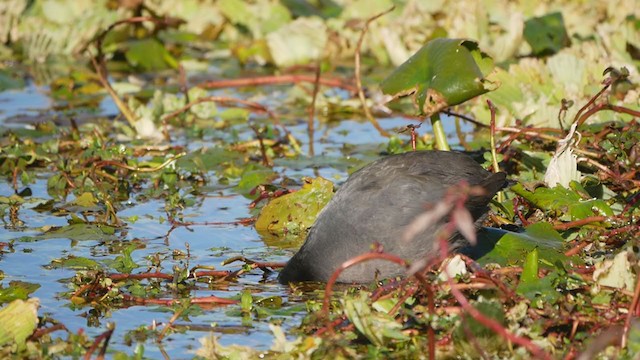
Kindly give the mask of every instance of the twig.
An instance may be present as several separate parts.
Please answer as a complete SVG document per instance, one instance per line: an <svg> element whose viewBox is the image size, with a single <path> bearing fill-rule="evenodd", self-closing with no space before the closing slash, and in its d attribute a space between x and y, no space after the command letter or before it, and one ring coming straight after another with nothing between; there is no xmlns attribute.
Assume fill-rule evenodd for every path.
<svg viewBox="0 0 640 360"><path fill-rule="evenodd" d="M169 321L158 335L157 340L159 343L163 339L167 331L171 328L172 328L174 323L184 311L186 309L182 308L175 312L174 314Z"/></svg>
<svg viewBox="0 0 640 360"><path fill-rule="evenodd" d="M84 357L85 360L90 360L93 353L98 347L100 343L104 340L104 343L96 359L103 359L106 351L107 346L112 334L115 329L115 324L111 323L108 325L109 329L101 334L96 338L91 346L87 351Z"/></svg>
<svg viewBox="0 0 640 360"><path fill-rule="evenodd" d="M366 21L359 38L357 44L355 51L355 76L358 95L364 112L366 117L381 135L385 137L389 137L389 133L382 128L371 112L366 103L366 99L362 88L361 77L361 54L360 54L363 41L368 30L370 24L382 16L394 10L396 6L392 6L391 8L370 18Z"/></svg>
<svg viewBox="0 0 640 360"><path fill-rule="evenodd" d="M236 79L218 80L204 82L196 86L206 89L214 89L232 87L244 87L268 85L286 84L306 82L307 83L316 83L316 75L290 74L286 74L284 75L278 75ZM323 86L336 87L341 88L353 93L357 93L357 88L353 85L346 82L345 80L336 78L324 78L320 77L317 82Z"/></svg>
<svg viewBox="0 0 640 360"><path fill-rule="evenodd" d="M480 127L486 128L490 127L490 126L480 122L468 116L448 110L444 110L440 112L458 118L459 118L472 123L473 124Z"/></svg>
<svg viewBox="0 0 640 360"><path fill-rule="evenodd" d="M587 224L598 222L603 222L611 219L605 216L591 216L585 218L569 222L558 224L554 224L554 230L566 230L577 227L581 227Z"/></svg>

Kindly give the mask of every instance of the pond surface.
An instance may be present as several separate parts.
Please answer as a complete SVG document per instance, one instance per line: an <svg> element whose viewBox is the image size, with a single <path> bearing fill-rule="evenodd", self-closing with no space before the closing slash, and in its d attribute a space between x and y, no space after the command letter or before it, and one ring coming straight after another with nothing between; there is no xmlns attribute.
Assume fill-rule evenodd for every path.
<svg viewBox="0 0 640 360"><path fill-rule="evenodd" d="M131 331L156 324L161 327L171 319L173 312L168 308L152 305L115 308L103 314L96 314L90 306L73 306L65 293L72 291L69 280L77 274L74 269L50 267L53 260L73 256L89 258L102 263L117 256L126 243L135 242L141 244L131 255L137 264L149 264L147 257L158 254L164 257L162 271L170 273L173 265L208 266L221 270L237 270L242 264L220 265L224 260L237 256L244 256L253 260L285 262L294 252L296 247L266 243L252 226L230 224L240 219L255 216L256 212L249 209L251 200L236 192L232 185L217 184L213 176L194 198L196 204L183 211L185 221L202 222L228 222L230 225L179 227L175 229L166 221L165 202L160 200L139 200L133 195L117 213L121 219L136 219L110 237L93 238L76 234L58 238L37 238L47 227L68 225L69 214L56 214L36 208L39 199L50 199L47 190L47 179L53 174L41 170L31 186L33 204L22 205L19 216L25 226L20 230L6 228L0 232L0 241L7 242L15 241L14 251L0 254L0 268L4 273L4 284L17 280L41 285L31 296L41 300L40 316L46 315L62 323L74 334L83 329L92 339L104 332L108 322L116 323L116 330L110 342L109 351L120 350L132 355L137 342L128 343L125 337ZM293 314L271 316L263 319L243 318L239 313L239 305L203 308L201 312L178 319L174 325L184 332L171 334L160 345L151 338L144 341L145 357L161 358L165 352L172 359L191 358L200 345L198 340L213 330L222 345L240 344L260 349L270 349L273 339L267 324L279 322L287 332L296 327L306 312L298 297L289 298L289 288L276 283L276 274L265 274L258 269L222 286L203 286L190 294L194 297L214 295L226 298L237 297L243 290L250 289L255 297L281 296L285 301L284 308L293 308ZM345 180L351 167L361 165L374 159L385 149L388 139L383 137L367 122L359 118L345 118L339 121L316 121L314 145L316 156L305 161L275 160L274 171L298 181L303 177L322 176L338 184ZM49 117L53 112L47 90L30 85L22 90L0 93L0 124L12 128L30 127L30 122ZM281 121L301 144L303 153L308 152L307 109L283 109L277 105L281 100L279 90L287 87L277 87L273 89L261 88L234 94L242 99L259 93L263 102L276 112L288 112ZM107 97L100 105L98 116L114 117L118 111ZM402 118L381 119L382 127L391 130L405 126L411 122ZM190 151L209 145L206 139L198 141L186 140L178 135L172 140L177 143L187 143ZM244 124L234 126L240 139L253 138L253 132ZM15 192L7 178L0 185L0 196L10 196ZM188 259L172 256L174 251L190 252ZM345 148L355 161L344 162ZM421 132L430 132L430 126L422 126ZM52 335L66 338L65 334L59 332ZM149 271L143 267L133 272ZM465 126L463 131L470 131L470 126ZM223 90L228 97L230 90Z"/></svg>

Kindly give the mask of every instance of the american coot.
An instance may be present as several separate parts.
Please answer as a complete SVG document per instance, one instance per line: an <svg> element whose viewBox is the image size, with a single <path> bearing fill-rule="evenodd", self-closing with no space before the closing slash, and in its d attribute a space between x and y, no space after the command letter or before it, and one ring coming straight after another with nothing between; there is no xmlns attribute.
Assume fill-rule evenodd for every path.
<svg viewBox="0 0 640 360"><path fill-rule="evenodd" d="M438 151L419 151L389 156L376 161L353 173L339 189L326 207L320 212L303 245L282 270L278 278L281 283L304 281L327 281L335 270L346 260L371 250L373 243L380 243L385 251L410 261L414 261L434 254L437 249L434 245L438 228L444 224L443 220L407 242L401 239L407 225L427 209L428 204L433 205L442 199L449 187L464 181L471 185L478 185L485 189L485 195L470 198L466 204L475 221L487 211L487 205L496 192L506 185L506 174L488 172L470 157L462 153ZM405 269L395 264L379 260L359 263L343 272L337 281L345 283L360 283L402 275ZM459 235L450 240L454 249L464 244Z"/></svg>

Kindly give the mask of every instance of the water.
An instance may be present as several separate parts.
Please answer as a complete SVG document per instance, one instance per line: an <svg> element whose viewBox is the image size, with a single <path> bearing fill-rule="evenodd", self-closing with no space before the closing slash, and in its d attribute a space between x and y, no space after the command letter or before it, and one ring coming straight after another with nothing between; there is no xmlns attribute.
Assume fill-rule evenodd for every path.
<svg viewBox="0 0 640 360"><path fill-rule="evenodd" d="M3 287L15 280L38 284L40 288L31 295L41 300L40 316L47 315L61 322L74 334L83 329L92 339L104 332L108 322L116 323L116 331L110 342L110 351L117 350L132 354L136 345L126 345L124 336L128 332L144 326L164 326L174 314L166 308L152 305L115 308L97 317L89 306L74 308L63 294L70 291L69 280L76 274L75 270L48 267L53 260L70 256L84 257L103 262L116 257L123 244L136 241L141 246L131 254L134 261L145 266L149 264L147 257L156 254L164 258L161 271L171 273L173 266L197 265L214 267L220 270L237 270L242 264L220 265L224 260L237 256L266 261L286 261L296 250L266 244L252 226L237 225L173 227L166 221L161 223L160 218L166 218L164 200L141 201L131 198L129 204L117 213L122 220L137 215L139 220L130 223L111 240L93 239L76 241L64 238L39 240L34 242L15 242L13 251L0 254L0 268L4 273ZM346 179L350 164L356 165L372 160L388 143L366 120L345 119L337 123L316 122L314 141L315 157L307 160L277 160L274 169L280 175L299 180L303 177L322 176L340 184ZM161 358L163 350L173 359L190 358L200 345L198 339L206 336L211 328L223 345L239 344L259 349L269 349L273 339L268 326L270 321L279 322L287 330L300 324L304 311L293 315L247 320L233 314L239 305L206 307L202 312L176 321L176 327L189 325L198 329L168 335L160 344L151 339L144 342L146 357ZM229 187L221 191L216 189L197 197L197 205L184 210L185 220L195 222L231 222L254 215L248 207L251 201ZM41 88L30 85L22 90L0 93L0 122L13 127L26 125L23 120L46 118L52 103ZM286 301L284 307L294 306L296 301L288 302L289 288L276 283L275 274L266 276L258 269L222 286L208 288L203 284L191 293L192 298L213 295L228 298L238 296L244 289L250 289L255 297L280 296ZM69 217L34 210L30 205L24 205L19 215L27 227L19 230L6 228L0 232L0 241L6 242L25 236L41 234L44 226L65 226ZM284 120L288 129L302 144L303 153L309 151L309 139L306 124L306 109L300 109L299 115ZM46 182L51 173L42 172L35 183L30 185L34 198L48 199ZM277 102L282 100L283 92L275 91L260 98L278 113ZM391 118L380 121L385 129L399 128L409 123L406 119ZM104 99L97 115L116 115L116 109L110 99ZM0 196L9 196L15 192L5 178L0 184ZM192 255L188 260L171 257L174 251L188 252ZM207 145L205 140L188 143L190 150ZM346 147L354 162L342 160ZM246 132L240 134L241 138L253 138L253 133L245 128ZM66 338L66 333L59 331L51 335ZM140 267L133 272L149 271L146 267ZM246 98L249 92L245 91L237 96ZM426 125L420 131L430 131Z"/></svg>

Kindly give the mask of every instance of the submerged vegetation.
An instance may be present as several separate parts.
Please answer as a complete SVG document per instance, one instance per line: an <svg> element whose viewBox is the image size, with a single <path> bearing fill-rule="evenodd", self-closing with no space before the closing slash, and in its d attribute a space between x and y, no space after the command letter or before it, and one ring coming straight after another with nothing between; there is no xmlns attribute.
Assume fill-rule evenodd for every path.
<svg viewBox="0 0 640 360"><path fill-rule="evenodd" d="M640 353L639 201L640 127L640 10L634 0L598 1L519 1L209 0L159 1L8 0L0 3L0 213L4 227L0 242L0 353L4 356L39 358L77 357L152 358L450 358L637 358ZM348 173L383 154L434 148L437 139L420 125L437 112L448 127L453 148L474 153L490 170L507 172L513 185L495 198L483 228L476 232L459 208L471 190L462 184L447 197L451 221L442 238L457 230L479 244L474 251L409 266L413 275L359 287L326 284L277 285L273 274L303 241L307 229ZM404 264L404 260L374 248L358 260L382 259ZM452 52L440 58L434 44L450 44ZM412 94L414 102L387 99ZM467 82L454 86L447 80L456 76ZM454 57L463 48L469 52L464 60Z"/></svg>

